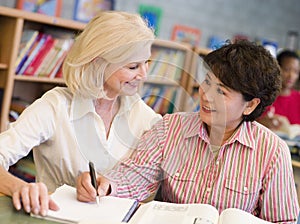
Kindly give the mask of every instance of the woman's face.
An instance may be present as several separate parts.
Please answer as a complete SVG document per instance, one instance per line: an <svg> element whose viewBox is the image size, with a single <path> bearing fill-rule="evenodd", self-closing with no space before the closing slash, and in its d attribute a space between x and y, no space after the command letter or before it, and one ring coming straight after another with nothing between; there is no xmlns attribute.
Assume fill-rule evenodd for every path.
<svg viewBox="0 0 300 224"><path fill-rule="evenodd" d="M299 77L300 68L300 64L299 60L295 58L290 57L288 58L283 59L281 66L282 76L282 82L283 88L288 89L292 89L294 86Z"/></svg>
<svg viewBox="0 0 300 224"><path fill-rule="evenodd" d="M207 124L209 128L217 127L218 128L224 128L224 130L233 130L239 125L242 120L243 114L247 107L247 102L243 98L242 94L231 89L226 86L217 78L211 73L207 73L205 80L201 84L199 88L200 102L200 116L203 122Z"/></svg>
<svg viewBox="0 0 300 224"><path fill-rule="evenodd" d="M145 60L147 61L133 62L128 64L119 69L110 75L106 80L104 87L107 92L108 97L112 97L111 98L115 97L119 95L133 95L137 93L140 82L144 80L146 77L148 68L148 64L149 60Z"/></svg>

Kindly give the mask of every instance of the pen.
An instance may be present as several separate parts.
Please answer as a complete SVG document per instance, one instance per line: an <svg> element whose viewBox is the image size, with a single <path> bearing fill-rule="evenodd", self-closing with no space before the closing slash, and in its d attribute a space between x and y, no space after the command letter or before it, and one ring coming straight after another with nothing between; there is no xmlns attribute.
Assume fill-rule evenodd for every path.
<svg viewBox="0 0 300 224"><path fill-rule="evenodd" d="M98 206L100 202L99 195L97 189L98 189L97 185L96 174L94 166L94 165L90 160L89 165L89 169L91 178L91 182L93 186L96 190L97 193L96 200Z"/></svg>

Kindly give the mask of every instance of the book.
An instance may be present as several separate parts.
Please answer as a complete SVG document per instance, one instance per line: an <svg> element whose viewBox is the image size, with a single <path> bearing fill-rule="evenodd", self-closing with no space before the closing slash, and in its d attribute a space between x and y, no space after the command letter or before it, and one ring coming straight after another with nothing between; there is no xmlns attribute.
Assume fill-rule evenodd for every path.
<svg viewBox="0 0 300 224"><path fill-rule="evenodd" d="M31 51L29 53L28 57L22 66L19 72L21 74L23 74L26 69L30 63L34 60L35 56L37 55L39 51L42 47L46 40L47 36L47 35L43 33L39 33L39 34L36 41L35 42L34 46L33 46Z"/></svg>
<svg viewBox="0 0 300 224"><path fill-rule="evenodd" d="M39 31L35 30L28 29L23 31L19 48L19 51L18 56L15 63L16 71L17 74L24 63L27 57L28 53L33 45L38 35Z"/></svg>
<svg viewBox="0 0 300 224"><path fill-rule="evenodd" d="M127 198L121 198L110 196L101 197L99 206L94 201L93 203L79 202L76 198L76 188L67 185L63 185L56 190L51 196L54 201L59 205L60 209L59 211L48 211L47 216L42 217L42 216L31 214L33 216L39 218L55 221L62 223L99 224L121 224L125 222L129 224L166 224L170 223L175 224L237 224L245 223L258 224L270 224L270 222L263 220L249 213L239 209L233 208L225 209L220 215L216 208L208 204L180 204L158 201L152 201L142 204L138 203L136 200Z"/></svg>
<svg viewBox="0 0 300 224"><path fill-rule="evenodd" d="M53 194L51 194L51 198L57 203L60 208L58 211L49 210L47 216L42 216L31 214L31 216L43 219L60 222L61 223L79 223L84 222L89 223L90 221L99 220L104 223L110 223L114 222L117 223L128 222L134 212L138 208L139 204L137 200L126 198L121 198L110 196L101 197L99 206L96 202L89 203L85 202L81 202L76 199L76 188L72 187L68 185L62 185L61 187L57 188Z"/></svg>
<svg viewBox="0 0 300 224"><path fill-rule="evenodd" d="M47 54L51 49L53 46L55 42L53 37L50 35L46 35L45 37L45 41L44 43L32 61L27 67L24 72L23 74L26 75L30 76L34 76L34 75L38 68L43 62Z"/></svg>
<svg viewBox="0 0 300 224"><path fill-rule="evenodd" d="M284 124L280 127L280 129L273 131L288 144L288 146L292 147L297 146L295 147L300 147L300 125L298 124L289 124L287 121L286 123L282 123Z"/></svg>
<svg viewBox="0 0 300 224"><path fill-rule="evenodd" d="M140 207L129 221L129 224L165 224L169 223L176 224L243 224L270 224L271 222L266 221L259 218L249 213L239 209L235 208L231 208L225 209L220 215L216 208L211 205L207 204L178 204L166 202L156 201L152 201L147 203L140 206Z"/></svg>
<svg viewBox="0 0 300 224"><path fill-rule="evenodd" d="M72 45L74 41L73 39L65 39L62 44L60 48L59 48L57 53L55 57L48 68L47 69L45 73L50 78L54 78L59 70L63 62L66 57L68 52Z"/></svg>

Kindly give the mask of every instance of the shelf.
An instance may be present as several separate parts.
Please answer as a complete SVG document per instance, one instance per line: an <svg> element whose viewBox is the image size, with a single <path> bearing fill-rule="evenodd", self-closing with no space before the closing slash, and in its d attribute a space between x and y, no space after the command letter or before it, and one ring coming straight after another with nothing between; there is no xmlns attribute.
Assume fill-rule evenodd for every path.
<svg viewBox="0 0 300 224"><path fill-rule="evenodd" d="M157 79L159 78L146 78L148 79L143 82L146 84L151 84L160 85L175 86L180 86L180 84L176 81L168 79L161 78Z"/></svg>
<svg viewBox="0 0 300 224"><path fill-rule="evenodd" d="M8 67L8 65L3 63L0 63L0 69L7 69Z"/></svg>
<svg viewBox="0 0 300 224"><path fill-rule="evenodd" d="M0 14L1 16L5 16L17 18L22 19L29 21L36 22L42 24L54 25L58 27L62 27L64 28L78 30L82 30L85 26L85 24L80 22L75 21L57 17L49 16L41 14L29 12L22 10L0 6Z"/></svg>
<svg viewBox="0 0 300 224"><path fill-rule="evenodd" d="M55 78L51 79L46 77L34 77L21 75L17 75L13 78L18 81L30 82L34 82L47 83L60 84L64 84L64 80L61 78Z"/></svg>

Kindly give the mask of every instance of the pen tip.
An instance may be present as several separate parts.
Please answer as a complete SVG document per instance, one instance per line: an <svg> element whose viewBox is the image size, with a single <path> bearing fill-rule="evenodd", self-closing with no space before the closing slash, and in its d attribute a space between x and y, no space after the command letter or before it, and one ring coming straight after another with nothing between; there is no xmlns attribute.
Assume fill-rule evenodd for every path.
<svg viewBox="0 0 300 224"><path fill-rule="evenodd" d="M96 202L98 206L100 203L100 199L98 195L96 198Z"/></svg>

